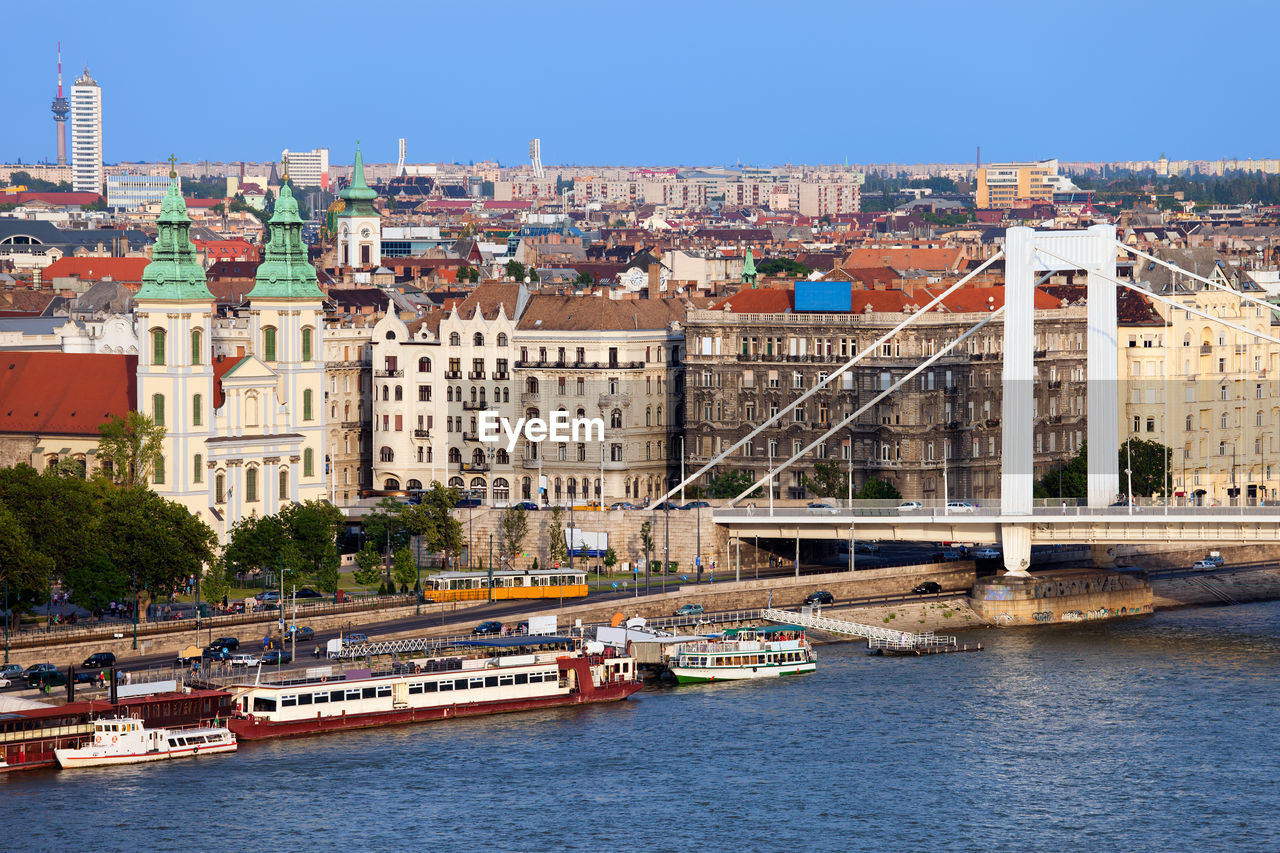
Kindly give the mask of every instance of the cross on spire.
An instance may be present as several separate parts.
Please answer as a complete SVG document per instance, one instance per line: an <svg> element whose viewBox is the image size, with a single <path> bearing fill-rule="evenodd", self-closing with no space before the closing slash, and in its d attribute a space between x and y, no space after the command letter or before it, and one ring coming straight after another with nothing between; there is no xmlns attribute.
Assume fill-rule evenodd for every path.
<svg viewBox="0 0 1280 853"><path fill-rule="evenodd" d="M172 152L168 159L171 169L170 167L169 177L171 180L177 178L176 165L177 158Z"/></svg>
<svg viewBox="0 0 1280 853"><path fill-rule="evenodd" d="M283 158L283 165L281 178L281 182L284 183L288 181L289 177L288 171L289 159L287 153Z"/></svg>

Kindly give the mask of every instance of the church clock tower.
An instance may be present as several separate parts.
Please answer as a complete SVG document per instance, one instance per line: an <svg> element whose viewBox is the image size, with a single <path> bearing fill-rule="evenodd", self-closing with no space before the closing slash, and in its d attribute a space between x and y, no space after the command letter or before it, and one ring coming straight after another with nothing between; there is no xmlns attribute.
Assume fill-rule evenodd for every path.
<svg viewBox="0 0 1280 853"><path fill-rule="evenodd" d="M351 185L338 193L345 206L337 216L336 226L340 265L358 268L378 267L381 261L380 216L372 204L378 193L366 184L361 151L357 142Z"/></svg>

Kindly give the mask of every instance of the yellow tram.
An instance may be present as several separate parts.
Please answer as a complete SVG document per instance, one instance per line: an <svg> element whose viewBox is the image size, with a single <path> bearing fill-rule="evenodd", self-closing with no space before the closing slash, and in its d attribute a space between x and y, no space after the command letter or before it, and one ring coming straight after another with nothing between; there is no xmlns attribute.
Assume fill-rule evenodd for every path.
<svg viewBox="0 0 1280 853"><path fill-rule="evenodd" d="M582 597L588 595L587 572L561 568L540 570L503 570L488 572L445 571L426 578L424 594L427 598L438 602L451 601L484 600L489 598L490 577L492 577L492 596L493 600Z"/></svg>

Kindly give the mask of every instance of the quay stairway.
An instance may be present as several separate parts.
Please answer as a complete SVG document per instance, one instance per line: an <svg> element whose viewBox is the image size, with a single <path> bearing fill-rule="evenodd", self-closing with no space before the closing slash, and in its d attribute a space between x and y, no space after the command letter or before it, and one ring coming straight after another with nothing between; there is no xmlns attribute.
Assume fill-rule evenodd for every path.
<svg viewBox="0 0 1280 853"><path fill-rule="evenodd" d="M957 639L953 636L939 636L932 632L916 633L898 631L881 627L825 617L818 614L772 609L765 609L760 612L762 619L781 624L791 624L835 634L867 638L869 649L904 651L913 651L957 646Z"/></svg>

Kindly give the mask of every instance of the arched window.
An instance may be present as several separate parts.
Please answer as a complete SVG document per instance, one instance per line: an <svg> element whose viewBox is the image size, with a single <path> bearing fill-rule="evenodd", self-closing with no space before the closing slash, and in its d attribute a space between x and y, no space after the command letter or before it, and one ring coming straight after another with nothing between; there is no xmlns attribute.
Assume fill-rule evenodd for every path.
<svg viewBox="0 0 1280 853"><path fill-rule="evenodd" d="M656 407L656 426L663 426L663 409L661 405Z"/></svg>
<svg viewBox="0 0 1280 853"><path fill-rule="evenodd" d="M611 413L611 421L610 425L612 429L621 429L623 424L622 419L622 412L618 409L614 409Z"/></svg>
<svg viewBox="0 0 1280 853"><path fill-rule="evenodd" d="M493 485L493 501L505 501L509 500L510 491L508 481L504 478L495 478Z"/></svg>
<svg viewBox="0 0 1280 853"><path fill-rule="evenodd" d="M276 361L276 350L277 336L275 327L265 327L262 329L263 343L263 360L267 362L272 362Z"/></svg>
<svg viewBox="0 0 1280 853"><path fill-rule="evenodd" d="M431 369L431 363L429 357L421 357L418 361L418 371L421 373L429 373Z"/></svg>
<svg viewBox="0 0 1280 853"><path fill-rule="evenodd" d="M534 394L538 393L539 385L537 378L533 377L528 377L526 381L526 389L528 393Z"/></svg>
<svg viewBox="0 0 1280 853"><path fill-rule="evenodd" d="M450 488L462 489L465 485L463 479L459 476L454 476L449 479L448 486Z"/></svg>
<svg viewBox="0 0 1280 853"><path fill-rule="evenodd" d="M248 502L256 502L258 499L258 469L255 467L248 467L245 472L245 500Z"/></svg>
<svg viewBox="0 0 1280 853"><path fill-rule="evenodd" d="M282 467L279 471L279 500L284 501L289 499L288 469Z"/></svg>
<svg viewBox="0 0 1280 853"><path fill-rule="evenodd" d="M258 426L258 400L256 395L251 394L246 397L246 424L249 426Z"/></svg>
<svg viewBox="0 0 1280 853"><path fill-rule="evenodd" d="M394 478L387 478L384 482L384 490L393 491L399 490L400 486L399 481Z"/></svg>
<svg viewBox="0 0 1280 853"><path fill-rule="evenodd" d="M483 449L477 448L473 451L472 460L474 465L483 465L485 461L485 453Z"/></svg>
<svg viewBox="0 0 1280 853"><path fill-rule="evenodd" d="M191 335L191 365L202 365L202 330L197 328L192 330Z"/></svg>
<svg viewBox="0 0 1280 853"><path fill-rule="evenodd" d="M510 458L508 452L503 448L499 448L495 455L496 463L500 465L506 465L510 463Z"/></svg>
<svg viewBox="0 0 1280 853"><path fill-rule="evenodd" d="M497 347L508 347L508 336L504 333L499 333L497 336Z"/></svg>
<svg viewBox="0 0 1280 853"><path fill-rule="evenodd" d="M202 394L194 394L192 402L192 422L194 426L202 426Z"/></svg>
<svg viewBox="0 0 1280 853"><path fill-rule="evenodd" d="M576 412L576 416L579 420L585 418L585 410L582 408L578 408Z"/></svg>
<svg viewBox="0 0 1280 853"><path fill-rule="evenodd" d="M160 328L152 329L151 335L152 341L152 363L155 365L165 365L165 354L166 334L164 329Z"/></svg>
<svg viewBox="0 0 1280 853"><path fill-rule="evenodd" d="M411 479L407 481L406 488L409 490L419 490L423 489L421 481L415 479Z"/></svg>
<svg viewBox="0 0 1280 853"><path fill-rule="evenodd" d="M470 489L478 491L483 491L487 489L487 485L483 477L475 477L471 480Z"/></svg>
<svg viewBox="0 0 1280 853"><path fill-rule="evenodd" d="M394 393L394 397L395 401L403 401L403 390L401 386L395 386Z"/></svg>
<svg viewBox="0 0 1280 853"><path fill-rule="evenodd" d="M504 403L509 403L509 389L505 385L502 389L501 400ZM497 396L495 393L495 402L497 402Z"/></svg>
<svg viewBox="0 0 1280 853"><path fill-rule="evenodd" d="M311 421L313 418L313 393L311 389L304 389L303 394L303 421Z"/></svg>
<svg viewBox="0 0 1280 853"><path fill-rule="evenodd" d="M453 402L453 390L452 386L446 386L447 402Z"/></svg>
<svg viewBox="0 0 1280 853"><path fill-rule="evenodd" d="M460 346L460 335L456 332L450 333L449 342L449 346L455 347Z"/></svg>
<svg viewBox="0 0 1280 853"><path fill-rule="evenodd" d="M165 426L165 400L163 394L154 394L152 399L153 407L153 413L152 418L156 426Z"/></svg>
<svg viewBox="0 0 1280 853"><path fill-rule="evenodd" d="M220 504L225 503L226 498L225 491L225 476L222 472L215 475L215 503Z"/></svg>
<svg viewBox="0 0 1280 853"><path fill-rule="evenodd" d="M301 331L301 361L308 362L312 360L312 345L313 329L304 327Z"/></svg>
<svg viewBox="0 0 1280 853"><path fill-rule="evenodd" d="M456 464L461 463L461 454L459 448L453 447L448 449L448 460L450 464Z"/></svg>
<svg viewBox="0 0 1280 853"><path fill-rule="evenodd" d="M305 448L303 455L303 477L314 477L314 451L310 448Z"/></svg>
<svg viewBox="0 0 1280 853"><path fill-rule="evenodd" d="M389 446L383 446L380 450L380 461L385 462L394 462L394 451Z"/></svg>
<svg viewBox="0 0 1280 853"><path fill-rule="evenodd" d="M476 332L473 336L473 345L476 347L484 347L484 337L482 333Z"/></svg>
<svg viewBox="0 0 1280 853"><path fill-rule="evenodd" d="M521 481L521 495L523 500L530 500L532 492L532 485L530 477L523 477Z"/></svg>
<svg viewBox="0 0 1280 853"><path fill-rule="evenodd" d="M652 412L651 407L646 407L645 416L645 426L647 427L652 425Z"/></svg>

